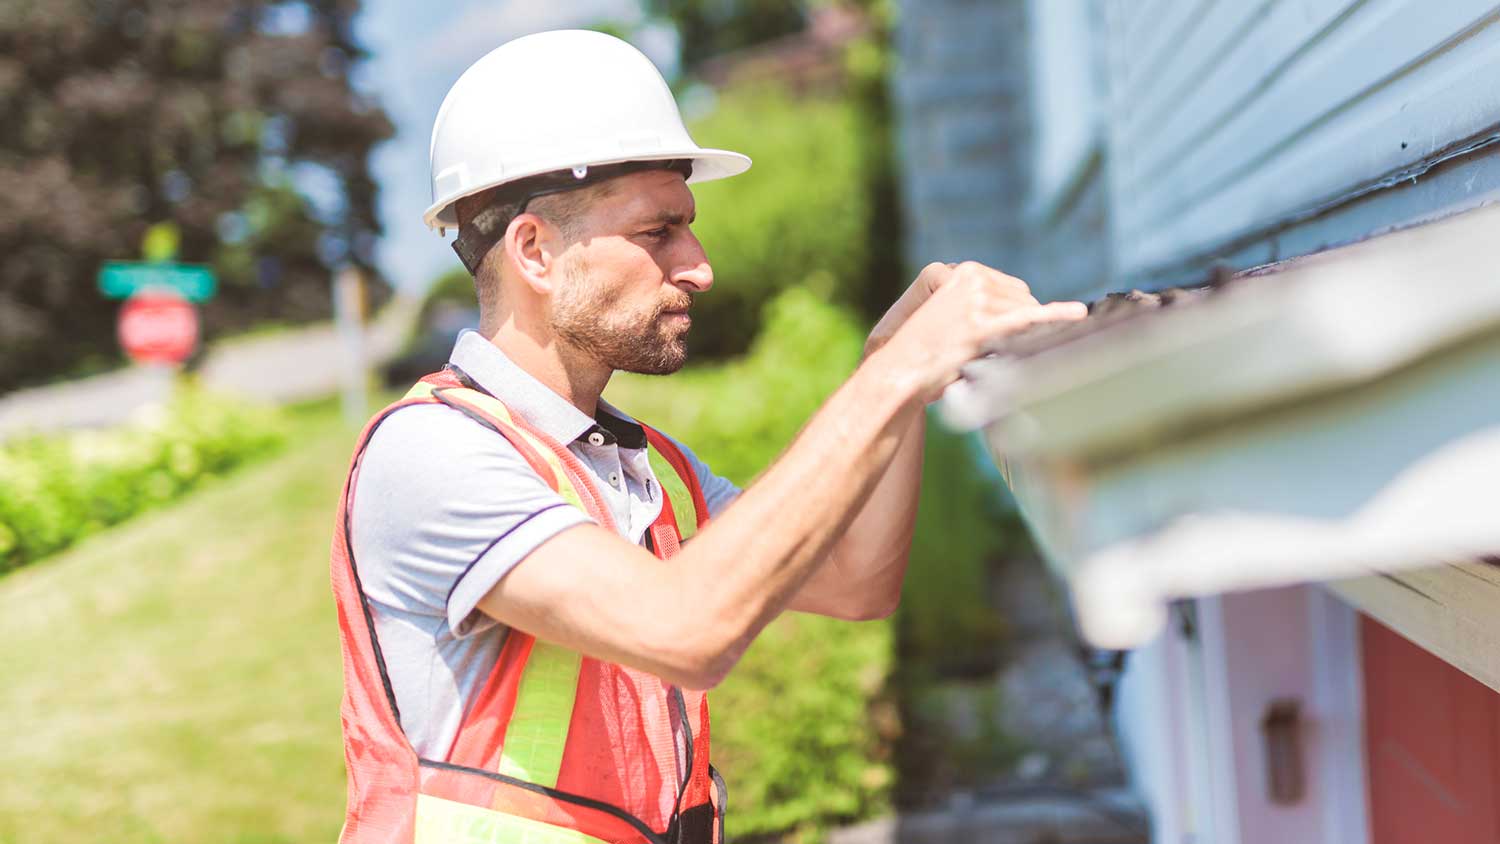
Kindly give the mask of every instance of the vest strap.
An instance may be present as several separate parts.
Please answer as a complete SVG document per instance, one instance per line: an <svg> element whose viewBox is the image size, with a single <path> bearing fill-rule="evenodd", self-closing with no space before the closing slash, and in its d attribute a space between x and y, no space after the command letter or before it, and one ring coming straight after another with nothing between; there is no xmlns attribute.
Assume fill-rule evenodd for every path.
<svg viewBox="0 0 1500 844"><path fill-rule="evenodd" d="M671 483L671 500L682 502L684 514L690 507L692 519L678 519L678 529L683 539L689 538L708 521L708 508L695 472L683 453L669 438L649 426L643 426L648 442L653 469L666 490ZM665 469L659 468L664 463Z"/></svg>

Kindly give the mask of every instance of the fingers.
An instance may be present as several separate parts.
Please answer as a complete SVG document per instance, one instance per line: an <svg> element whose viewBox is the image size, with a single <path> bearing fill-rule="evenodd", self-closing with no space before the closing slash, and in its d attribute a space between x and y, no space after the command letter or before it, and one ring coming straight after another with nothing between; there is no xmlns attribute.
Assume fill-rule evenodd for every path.
<svg viewBox="0 0 1500 844"><path fill-rule="evenodd" d="M1079 321L1087 316L1087 307L1084 303L1068 301L1013 309L985 318L981 318L978 327L989 342L1019 332L1034 325L1045 323Z"/></svg>
<svg viewBox="0 0 1500 844"><path fill-rule="evenodd" d="M1019 305L1035 305L1040 304L1032 295L1029 287L1023 280L977 262L960 263L954 270L950 284L968 288L976 299L975 304L980 307L990 304L1013 308Z"/></svg>
<svg viewBox="0 0 1500 844"><path fill-rule="evenodd" d="M966 295L970 298L969 307L980 310L1003 309L1029 305L1034 306L1039 304L1024 281L976 261L966 261L961 263L932 262L925 266L911 287L915 297L912 304L919 305L938 291L948 289L955 291L952 295Z"/></svg>

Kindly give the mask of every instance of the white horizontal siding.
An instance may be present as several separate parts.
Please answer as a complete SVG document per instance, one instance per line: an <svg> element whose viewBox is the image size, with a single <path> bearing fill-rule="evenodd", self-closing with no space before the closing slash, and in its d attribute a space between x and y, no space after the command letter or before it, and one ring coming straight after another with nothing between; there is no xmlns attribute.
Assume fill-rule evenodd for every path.
<svg viewBox="0 0 1500 844"><path fill-rule="evenodd" d="M1267 0L1229 3L1185 0L1167 7L1114 0L1106 28L1111 81L1109 130L1117 269L1127 278L1208 254L1247 235L1302 214L1500 124L1500 5L1474 0Z"/></svg>

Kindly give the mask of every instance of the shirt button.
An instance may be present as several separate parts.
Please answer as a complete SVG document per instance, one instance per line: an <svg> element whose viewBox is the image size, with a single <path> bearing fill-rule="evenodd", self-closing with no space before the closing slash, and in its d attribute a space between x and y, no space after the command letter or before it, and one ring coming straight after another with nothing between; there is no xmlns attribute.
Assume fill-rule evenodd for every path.
<svg viewBox="0 0 1500 844"><path fill-rule="evenodd" d="M620 477L617 472L610 472L608 476L608 480L612 487L619 487Z"/></svg>
<svg viewBox="0 0 1500 844"><path fill-rule="evenodd" d="M605 436L600 432L596 431L588 434L588 442L592 445L597 447L605 444Z"/></svg>

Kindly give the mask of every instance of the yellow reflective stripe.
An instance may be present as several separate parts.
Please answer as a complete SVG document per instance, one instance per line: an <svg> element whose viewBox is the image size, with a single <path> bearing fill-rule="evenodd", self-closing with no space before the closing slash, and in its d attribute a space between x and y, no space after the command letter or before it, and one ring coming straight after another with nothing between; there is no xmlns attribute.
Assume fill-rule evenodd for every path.
<svg viewBox="0 0 1500 844"><path fill-rule="evenodd" d="M694 502L688 486L668 460L655 449L648 447L648 456L650 464L658 482L672 503L680 538L685 540L696 534L697 522Z"/></svg>
<svg viewBox="0 0 1500 844"><path fill-rule="evenodd" d="M588 513L579 493L569 479L564 465L549 445L532 435L517 424L506 406L499 400L485 393L467 388L449 388L443 390L443 396L464 403L492 416L511 426L512 430L523 438L551 468L558 481L557 491L568 503Z"/></svg>
<svg viewBox="0 0 1500 844"><path fill-rule="evenodd" d="M426 382L418 381L405 395L402 400L408 400L416 398L424 398L432 395L434 388L432 384Z"/></svg>
<svg viewBox="0 0 1500 844"><path fill-rule="evenodd" d="M575 701L582 658L580 653L538 639L534 643L519 684L514 710L507 725L498 768L499 773L549 787L556 787Z"/></svg>
<svg viewBox="0 0 1500 844"><path fill-rule="evenodd" d="M608 844L602 840L576 830L559 827L534 820L420 793L417 799L413 844Z"/></svg>

